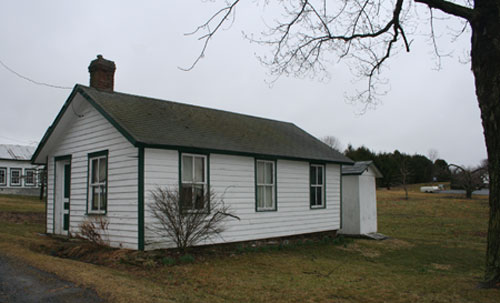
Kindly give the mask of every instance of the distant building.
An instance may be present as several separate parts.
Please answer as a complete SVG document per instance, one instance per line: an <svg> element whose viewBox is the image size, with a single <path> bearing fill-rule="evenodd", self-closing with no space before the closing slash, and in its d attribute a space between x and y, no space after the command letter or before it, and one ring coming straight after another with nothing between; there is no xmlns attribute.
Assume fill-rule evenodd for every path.
<svg viewBox="0 0 500 303"><path fill-rule="evenodd" d="M35 148L30 146L14 145L0 144L0 194L34 195L38 195L40 192L40 187L38 175L39 166L35 165L32 165L30 159L34 152Z"/></svg>

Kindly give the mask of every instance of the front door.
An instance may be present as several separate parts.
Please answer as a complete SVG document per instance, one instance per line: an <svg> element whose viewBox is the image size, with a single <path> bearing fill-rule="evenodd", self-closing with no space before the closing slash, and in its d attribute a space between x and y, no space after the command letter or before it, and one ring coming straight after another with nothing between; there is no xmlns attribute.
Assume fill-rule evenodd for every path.
<svg viewBox="0 0 500 303"><path fill-rule="evenodd" d="M56 160L55 165L56 165L55 174L55 190L54 225L54 233L62 235L68 235L70 215L69 216L70 206L70 198L71 176L71 164L69 159L64 159L62 160Z"/></svg>

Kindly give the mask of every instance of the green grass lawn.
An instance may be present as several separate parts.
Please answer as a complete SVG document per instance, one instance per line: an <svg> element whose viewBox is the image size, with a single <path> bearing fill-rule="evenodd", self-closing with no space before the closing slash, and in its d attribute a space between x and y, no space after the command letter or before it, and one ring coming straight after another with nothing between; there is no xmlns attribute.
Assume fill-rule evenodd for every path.
<svg viewBox="0 0 500 303"><path fill-rule="evenodd" d="M396 190L382 190L377 192L378 200L379 232L392 237L384 241L357 239L342 242L326 241L286 246L281 249L236 250L223 254L196 256L195 262L170 266L148 259L153 253L139 253L122 250L107 250L107 266L54 257L39 252L39 247L56 247L61 240L37 235L44 230L44 224L0 220L0 251L23 259L33 265L52 272L72 281L95 289L103 297L115 302L500 302L500 289L476 289L483 276L488 212L487 197L475 197L468 201L458 196L449 196L411 192L409 201L403 200L404 192ZM44 206L35 200L0 197L0 212L44 212ZM124 264L123 259L132 257L146 261L138 265Z"/></svg>

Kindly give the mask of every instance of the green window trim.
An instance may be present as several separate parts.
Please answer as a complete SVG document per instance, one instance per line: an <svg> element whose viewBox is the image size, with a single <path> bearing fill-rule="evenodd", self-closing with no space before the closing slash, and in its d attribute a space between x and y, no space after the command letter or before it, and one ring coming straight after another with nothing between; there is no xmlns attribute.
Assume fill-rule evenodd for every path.
<svg viewBox="0 0 500 303"><path fill-rule="evenodd" d="M254 161L254 175L255 197L255 212L262 212L277 211L278 209L277 178L277 159L255 158ZM272 164L272 170L273 183L263 183L262 184L258 182L258 169L259 163L264 163L264 165L268 163ZM271 196L273 200L273 207L259 207L259 189L258 191L259 186L262 187L267 187L272 186L272 192Z"/></svg>
<svg viewBox="0 0 500 303"><path fill-rule="evenodd" d="M10 168L10 186L15 187L21 187L22 185L22 168ZM15 183L12 181L16 179L13 177L13 173L16 172L18 173L18 176L16 177L18 181L18 182Z"/></svg>
<svg viewBox="0 0 500 303"><path fill-rule="evenodd" d="M25 187L32 187L36 186L36 170L34 169L30 169L26 168L25 171L25 178L24 183ZM32 178L32 182L28 182L28 174L29 172L32 173L31 178Z"/></svg>
<svg viewBox="0 0 500 303"><path fill-rule="evenodd" d="M316 209L325 209L327 204L326 193L326 184L327 179L326 176L327 168L325 163L316 163L312 162L309 166L309 196L310 208L311 210ZM321 204L316 204L318 199L317 196L317 192L313 194L313 190L317 190L317 188L320 188L321 198ZM313 167L314 171L318 172L319 167L321 170L321 174L322 180L320 180L318 174L312 176ZM316 179L316 182L312 183L313 177Z"/></svg>
<svg viewBox="0 0 500 303"><path fill-rule="evenodd" d="M102 151L94 152L87 154L87 192L86 215L103 215L107 214L108 204L108 194L109 180L108 176L109 166L109 153L107 149ZM104 181L100 180L100 173L97 181L92 183L93 164L93 160L97 160L97 168L99 171L102 169L101 165L103 158L104 160L105 170ZM92 209L93 198L95 198L95 191L93 196L90 192L95 189L99 189L97 194L99 199L97 203L97 209ZM101 193L104 191L104 194Z"/></svg>
<svg viewBox="0 0 500 303"><path fill-rule="evenodd" d="M7 172L7 168L5 167L0 167L0 172L4 172L3 173L2 175L1 173L2 179L0 179L0 186L6 186L7 184L8 175Z"/></svg>
<svg viewBox="0 0 500 303"><path fill-rule="evenodd" d="M183 151L179 151L179 174L178 172L179 203L183 202L181 200L183 188L183 184L191 184L191 186L197 185L199 186L203 186L203 194L210 196L210 155L207 153L196 153ZM192 181L186 180L183 181L184 157L192 157ZM195 175L195 165L194 163L196 158L200 158L204 159L203 168L203 181L194 181ZM188 211L205 211L210 213L210 199L208 199L207 204L202 208L196 208L196 202L192 202L192 208Z"/></svg>

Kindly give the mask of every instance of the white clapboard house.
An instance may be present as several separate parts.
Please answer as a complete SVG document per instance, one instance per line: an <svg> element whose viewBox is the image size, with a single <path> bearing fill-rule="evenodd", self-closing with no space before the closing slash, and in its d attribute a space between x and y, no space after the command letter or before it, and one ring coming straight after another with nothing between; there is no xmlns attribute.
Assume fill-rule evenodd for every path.
<svg viewBox="0 0 500 303"><path fill-rule="evenodd" d="M38 175L39 171L39 167L31 164L31 158L35 149L34 147L22 145L0 144L0 194L29 195L40 195L40 187Z"/></svg>
<svg viewBox="0 0 500 303"><path fill-rule="evenodd" d="M80 222L90 216L105 216L108 223L108 237L111 246L142 250L173 246L166 238L161 246L150 244L153 237L147 227L155 221L149 210L152 203L150 192L157 187L178 188L197 187L224 195L224 201L230 205L232 211L241 220L228 220L225 224L226 230L218 241L233 242L337 230L341 228L341 165L353 162L293 124L224 111L121 93L113 91L115 64L99 56L89 65L90 87L76 85L54 121L45 134L32 159L35 164L46 164L48 168L47 232L62 235L78 233Z"/></svg>

